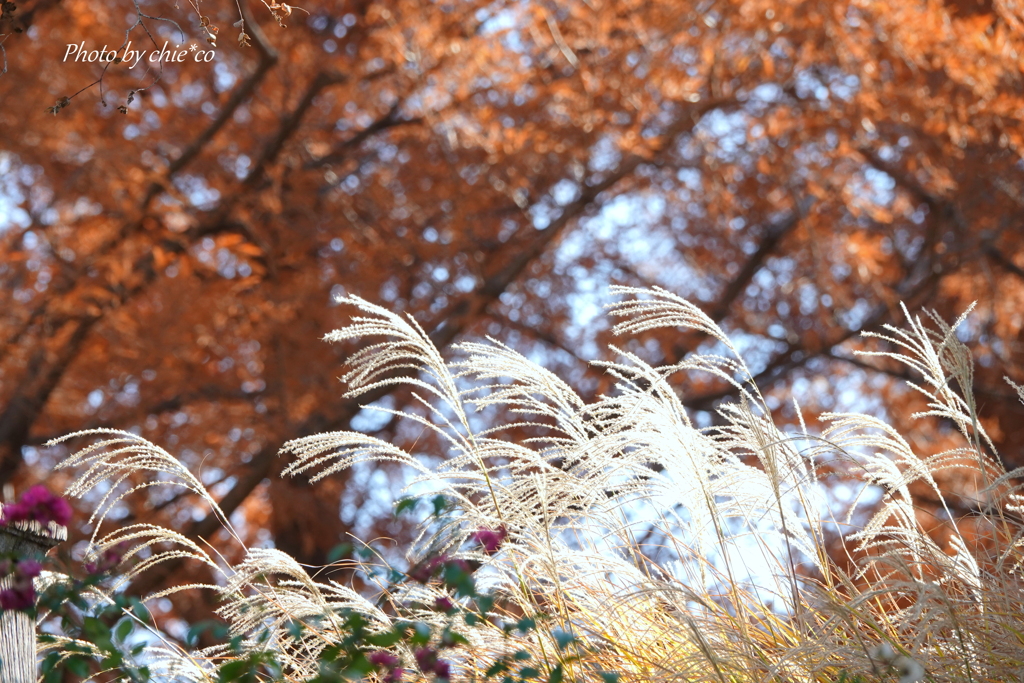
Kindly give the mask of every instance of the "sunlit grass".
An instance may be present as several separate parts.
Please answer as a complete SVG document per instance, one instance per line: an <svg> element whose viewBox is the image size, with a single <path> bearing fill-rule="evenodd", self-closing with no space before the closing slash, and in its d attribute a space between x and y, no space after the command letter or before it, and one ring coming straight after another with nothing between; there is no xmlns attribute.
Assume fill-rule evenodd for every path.
<svg viewBox="0 0 1024 683"><path fill-rule="evenodd" d="M342 301L362 312L350 325L326 336L329 341L372 338L351 360L345 379L351 397L398 383L410 385L424 412L402 415L439 434L448 451L436 469L388 442L353 431L315 435L287 443L281 452L291 458L284 474L322 478L361 462L397 461L414 472L409 486L439 492L449 504L443 514L429 516L407 556L412 564L440 556L465 559L494 600L480 619L467 624L431 607L439 597L459 597L442 581L405 581L380 571L377 596L311 578L307 570L279 551L250 549L240 566L228 566L182 536L141 524L97 537L94 554L127 540L148 557L132 566L127 555L122 584L164 559L184 555L206 563L224 578L211 588L225 599L219 614L248 647L275 651L288 681L313 678L322 652L344 636L344 610L364 615L371 631L383 632L403 620L457 629L469 644L450 648L453 680L480 680L499 656L527 652L542 680L557 668L570 680L670 681L1018 681L1024 671L1024 604L1021 580L1022 501L1014 472L1007 473L978 418L971 391L973 368L968 350L938 317L910 318L908 330L886 329L879 351L915 369L930 409L920 419L945 420L963 435L960 447L941 453L917 453L901 435L874 416L825 414L821 431L779 429L742 358L718 326L695 306L666 292L618 288L616 333L633 336L658 327L697 329L719 340L723 355L693 355L670 367L653 367L622 348L617 362L600 364L617 381L615 392L588 404L561 379L498 342L461 344L457 361L447 362L416 323L354 296ZM107 439L71 457L65 466L89 466L68 489L75 495L142 470L176 476L193 491L203 488L171 455L136 436L121 432L91 432ZM921 524L909 486L923 481L949 512L937 474L945 470L977 480L971 534L949 513L949 542L940 547ZM827 514L823 467L880 487L886 493L867 523L839 545L826 529L847 528ZM719 424L709 429L695 427L669 379L675 373L707 373L733 385L739 400L719 407ZM223 648L193 654L166 647L158 651L165 667L190 680L214 680L216 658L236 656ZM522 443L503 437L504 424L481 428L473 413L496 406L509 410L542 435ZM478 530L504 530L499 547L482 553ZM413 650L401 643L391 646L412 677L416 668ZM356 561L365 573L383 570L381 559L369 555ZM527 616L536 626L519 631L500 627ZM106 511L127 490L114 487L104 500ZM301 632L288 630L297 621L312 626Z"/></svg>

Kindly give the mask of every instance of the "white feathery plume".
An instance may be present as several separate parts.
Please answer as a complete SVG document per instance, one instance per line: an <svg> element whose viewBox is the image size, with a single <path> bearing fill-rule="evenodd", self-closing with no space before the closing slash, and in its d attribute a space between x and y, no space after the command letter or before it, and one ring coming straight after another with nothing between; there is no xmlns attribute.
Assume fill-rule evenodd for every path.
<svg viewBox="0 0 1024 683"><path fill-rule="evenodd" d="M351 295L340 301L360 310L350 325L326 335L329 342L384 336L351 356L345 377L350 397L399 384L411 385L420 412L386 411L434 431L445 450L436 466L376 437L345 430L295 439L281 448L291 459L283 473L317 480L363 462L392 462L411 470L410 487L428 485L452 503L444 517L427 521L409 555L412 562L440 552L481 563L477 578L499 598L490 617L464 632L472 647L453 654L459 666L480 673L486 660L522 647L540 661L558 649L552 631L555 625L581 635L593 666L622 671L629 680L832 680L840 668L878 676L889 666L903 681L947 672L951 680L997 680L999 657L1013 659L1015 615L1024 605L1013 574L1023 565L1021 533L1000 542L994 565L980 555L952 514L937 472L967 466L986 477L977 494L1010 530L1023 505L1012 476L1004 471L977 414L970 388L973 372L968 350L936 315L928 314L938 331L907 315L909 331L890 327L876 338L898 350L872 352L907 364L925 378L913 387L930 401L925 417L953 420L965 444L937 454L919 455L901 435L877 418L847 413L825 414L825 430L816 436L798 411L802 432L791 435L779 429L743 358L718 325L695 305L662 289L616 288L625 299L610 306L616 333L634 335L663 327L693 329L720 342L721 354L694 353L667 367L653 367L626 350L610 347L618 359L594 364L616 380L614 392L587 403L563 380L498 341L465 342L453 348L462 357L448 362L416 321ZM390 611L346 586L314 580L295 560L275 549L248 549L241 563L226 567L182 535L140 523L94 539L94 555L127 541L126 559L140 560L123 581L170 557L191 557L223 573L224 583L212 587L226 600L219 613L249 646L274 648L296 681L313 677L321 651L342 636L338 615L348 609L364 616L372 629L386 629L399 617L444 626L443 616L424 607L445 594L438 585L402 584L388 596ZM177 484L197 494L227 524L215 501L179 461L149 442L126 432L96 430L75 434L106 437L64 462L85 469L68 490L78 496L111 482L92 521L102 522L114 503L144 485ZM878 509L851 538L857 542L849 570L836 563L824 530L821 467L841 468L885 492ZM696 428L671 379L681 372L708 373L734 388L738 400L720 404L714 428ZM206 661L234 656L221 646L192 654L154 649L155 660L182 680L205 680ZM911 493L920 481L948 515L949 547L941 549L922 524ZM493 556L465 545L479 528L503 527L508 536ZM551 615L533 634L508 633L496 625L510 615ZM514 443L501 430L527 424L538 436ZM489 426L486 416L504 409L518 422ZM170 479L121 486L139 471ZM287 625L299 621L310 628L297 635Z"/></svg>

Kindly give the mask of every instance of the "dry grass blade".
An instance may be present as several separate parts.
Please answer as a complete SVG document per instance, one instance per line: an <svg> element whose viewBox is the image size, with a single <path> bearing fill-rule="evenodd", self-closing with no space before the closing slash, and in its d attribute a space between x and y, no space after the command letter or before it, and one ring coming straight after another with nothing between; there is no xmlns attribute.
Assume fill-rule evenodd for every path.
<svg viewBox="0 0 1024 683"><path fill-rule="evenodd" d="M619 334L635 335L659 327L692 328L714 339L721 354L694 353L670 367L652 367L634 354L612 347L619 359L597 364L617 381L614 391L588 404L563 380L495 340L459 344L460 360L446 361L417 323L353 296L342 301L361 311L351 324L326 336L332 341L385 337L352 355L346 378L351 396L400 382L413 386L419 410L393 414L435 431L444 450L433 467L390 443L357 432L333 432L290 441L281 451L292 458L283 473L321 478L363 462L396 462L412 471L411 486L441 492L452 505L446 517L426 522L409 556L411 563L441 552L480 564L479 577L498 597L488 618L462 629L470 644L455 661L459 680L479 680L493 659L518 647L549 667L560 650L556 628L577 635L578 659L565 666L566 675L580 681L601 680L599 671L617 671L624 681L833 681L838 680L963 681L1016 680L1024 668L1021 499L1016 472L1006 473L979 420L971 391L973 368L969 352L951 327L931 314L933 329L908 314L909 330L888 327L877 339L891 348L875 352L904 363L923 377L914 387L930 401L922 419L953 420L963 437L960 445L938 453L916 453L906 438L877 417L848 413L825 414L826 429L816 434L800 416L801 432L791 434L778 427L742 356L719 327L695 305L663 290L614 289L626 299L609 307ZM362 613L372 629L385 629L397 619L421 620L440 629L444 619L426 606L445 594L438 585L402 584L377 602L337 583L316 581L293 559L274 549L250 549L238 565L224 568L194 544L165 530L138 524L102 537L94 552L127 540L142 560L133 572L182 553L224 571L222 615L249 647L270 647L280 654L293 681L313 678L322 650L341 636L340 612ZM95 517L100 523L118 498L144 486L170 482L188 487L217 509L199 481L166 452L128 433L89 432L106 438L65 462L85 469L68 490L78 496L109 484ZM824 530L832 522L819 472L824 465L885 493L865 525L839 545ZM737 402L721 404L714 428L698 428L676 393L671 375L682 372L709 373L739 389ZM955 468L978 478L974 502L991 530L992 548L978 543L953 518L939 474ZM948 541L940 545L921 522L913 492L922 481L950 516ZM166 671L180 665L184 680L205 670L202 662L234 656L223 648L185 655L171 649L158 654ZM513 443L485 416L505 410L538 436ZM497 552L484 553L467 541L482 526L508 532ZM546 615L533 633L508 633L496 624L525 615ZM298 635L287 626L297 620L311 627ZM168 481L135 481L139 472Z"/></svg>

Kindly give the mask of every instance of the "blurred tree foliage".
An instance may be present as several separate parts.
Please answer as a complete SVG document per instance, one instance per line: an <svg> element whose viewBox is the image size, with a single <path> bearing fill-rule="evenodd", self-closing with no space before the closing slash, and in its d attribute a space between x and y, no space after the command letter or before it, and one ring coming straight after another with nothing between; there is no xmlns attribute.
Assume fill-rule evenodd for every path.
<svg viewBox="0 0 1024 683"><path fill-rule="evenodd" d="M281 5L105 0L23 0L4 4L0 30L6 70L0 82L0 480L19 490L45 477L63 453L40 447L49 437L100 425L137 430L198 471L256 544L268 538L303 561L320 562L347 533L402 535L384 513L399 472L365 471L319 483L279 480L282 442L319 431L359 428L441 458L444 448L417 429L366 413L344 397L336 377L346 350L317 341L349 314L331 303L343 291L412 314L439 344L491 334L543 362L589 397L610 389L612 381L580 360L603 354L611 338L600 310L607 283L658 285L696 301L742 346L781 419L795 421L794 396L807 412L920 404L895 365L853 358L860 331L900 321L899 301L953 318L972 301L980 415L1009 467L1024 465L1024 415L1001 376L1024 382L1024 73L1024 13L1009 0L808 1L314 0L300 10ZM121 519L164 523L233 551L216 532L220 525L189 497L157 497L141 490ZM65 58L69 45L108 49L213 48L214 61L89 63ZM632 349L654 362L674 362L711 342L692 334L657 334ZM714 424L714 404L730 396L729 386L690 377L677 387L701 424ZM921 454L956 445L956 432L904 424L899 428ZM956 516L978 513L975 483L952 475L942 484L962 496ZM189 580L193 567L164 568L138 589ZM413 406L410 392L400 389L377 399L385 407ZM210 608L199 594L177 616L199 620ZM922 515L935 514L921 489ZM865 407L869 389L885 399Z"/></svg>

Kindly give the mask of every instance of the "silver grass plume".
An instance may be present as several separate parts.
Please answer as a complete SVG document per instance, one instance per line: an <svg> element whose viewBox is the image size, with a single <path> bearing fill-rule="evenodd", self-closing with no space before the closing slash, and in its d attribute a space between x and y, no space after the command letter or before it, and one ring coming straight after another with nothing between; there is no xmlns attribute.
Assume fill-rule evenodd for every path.
<svg viewBox="0 0 1024 683"><path fill-rule="evenodd" d="M416 321L352 296L340 301L361 311L349 325L325 336L329 342L378 337L352 356L345 376L350 397L397 384L410 385L421 413L389 411L435 432L446 450L436 467L378 438L346 430L287 442L281 451L292 458L283 473L319 479L362 462L393 462L411 470L409 486L441 492L452 504L451 514L424 528L410 552L410 563L441 551L480 563L479 578L500 597L491 616L550 615L532 634L507 634L488 619L465 631L471 646L455 664L469 679L510 648L525 648L540 660L557 649L553 628L569 629L584 641L591 668L579 668L580 680L593 680L596 669L622 672L626 680L833 680L839 671L878 676L891 668L902 680L996 680L1022 657L1013 633L1021 633L1021 533L1006 535L993 562L979 556L950 515L950 547L940 548L919 521L910 487L920 481L946 506L936 472L967 465L985 479L976 492L978 507L1011 531L1023 504L1012 474L1004 471L978 416L971 392L974 365L952 328L930 313L935 330L908 315L909 330L888 327L879 340L896 350L875 351L908 365L924 378L912 386L930 401L921 417L953 420L964 443L944 453L920 454L882 420L859 414L825 414L826 428L816 433L801 418L801 433L780 430L740 353L714 321L693 304L661 289L614 288L623 300L610 306L620 336L677 326L696 330L719 342L720 354L695 353L668 367L653 367L626 350L611 347L618 360L596 364L616 381L615 391L588 404L562 379L494 340L456 344L457 360L447 361ZM346 586L313 580L304 567L277 550L245 549L242 562L231 567L182 536L142 524L97 536L112 504L142 485L183 485L219 514L216 502L175 457L126 432L92 431L106 439L70 457L64 466L86 467L68 490L78 496L108 485L94 519L93 553L127 540L142 561L127 577L171 557L188 556L216 567L224 617L235 635L276 648L296 681L314 676L318 654L338 637L338 610L355 610L380 630L405 617L441 626L443 618L422 606L445 594L438 585L403 584L387 597L396 616ZM829 553L820 467L838 467L887 492L866 525L853 535L857 555L852 571L837 564ZM671 379L675 373L707 373L733 386L738 400L718 406L719 425L705 430L693 425ZM223 648L189 654L167 645L152 656L184 680L207 680L211 658L231 656ZM509 442L480 412L505 408L540 435L523 442ZM497 553L484 555L467 542L478 529L500 527L509 535ZM124 483L137 471L165 478L129 487ZM299 638L284 627L295 619L313 626Z"/></svg>

